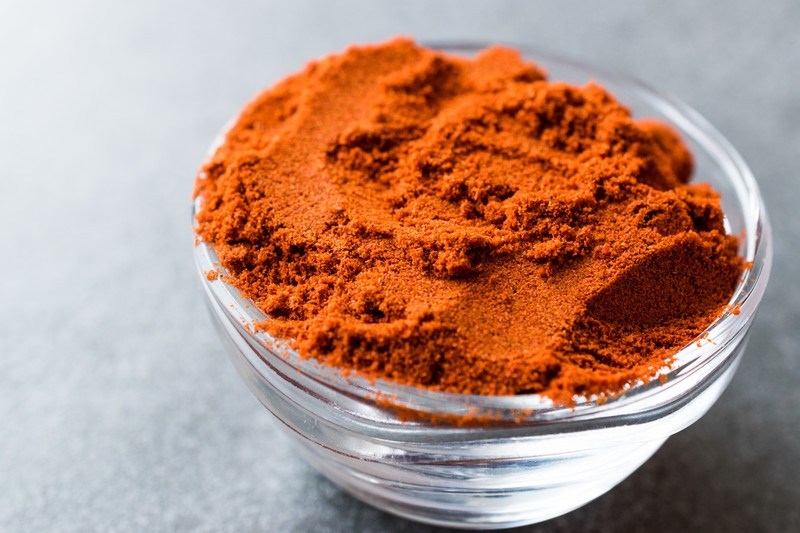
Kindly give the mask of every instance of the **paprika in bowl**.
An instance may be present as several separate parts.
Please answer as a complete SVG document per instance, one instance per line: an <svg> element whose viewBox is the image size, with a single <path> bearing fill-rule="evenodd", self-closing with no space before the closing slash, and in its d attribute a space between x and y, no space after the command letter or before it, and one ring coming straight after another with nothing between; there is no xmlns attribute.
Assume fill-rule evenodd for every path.
<svg viewBox="0 0 800 533"><path fill-rule="evenodd" d="M514 121L464 116L507 91L503 75L521 91L543 79L540 71L495 50L458 75L488 81L480 90L439 107L439 99L459 92L449 85L454 66L441 56L421 55L423 67L382 81L387 98L374 104L373 114L329 143L324 162L337 186L316 199L381 197L414 226L394 228L379 214L354 229L352 204L324 206L336 241L312 250L288 224L271 226L268 238L285 240L278 258L273 250L249 251L246 235L262 237L269 210L248 220L242 213L263 199L263 192L245 189L248 177L289 161L315 167L287 153L285 142L306 143L327 126L322 117L299 132L271 126L295 120L292 87L309 81L295 75L249 108L215 153L236 162L238 174L224 183L198 180L195 216L203 224L204 209L229 210L215 230L229 240L198 239L194 252L214 321L234 365L255 395L288 429L306 459L340 487L379 508L423 522L471 528L509 527L546 520L580 506L613 487L649 458L668 437L701 417L721 394L736 369L769 275L772 250L769 227L754 178L731 146L693 110L625 76L605 72L540 53L526 53L553 78L577 85L593 80L630 108L634 116L654 118L680 132L694 160L663 126L635 124L601 89L574 90L561 84L535 103L564 128L553 138L540 116L524 117L525 106L513 110ZM584 328L568 332L583 351L553 367L545 356L561 343L540 341L549 320L569 319L572 308L551 295L550 308L531 312L530 351L520 344L520 331L494 302L505 282L521 271L482 272L483 263L514 257L517 263L540 265L535 278L518 279L543 292L555 286L576 309L593 307L592 321L571 320ZM504 176L527 171L514 165L515 138L526 135L550 142L549 147L589 162L573 174L583 181L559 182L549 199L527 191L527 204L504 205L522 196L513 185L474 178L502 158ZM362 325L331 316L309 327L303 320L320 311L319 299L335 300L336 280L330 281L334 296L320 291L291 292L325 263L318 250L330 255L342 249L359 251L354 257L379 269L387 262L421 269L415 294L400 269L387 276L397 295L410 291L414 297L399 304L380 276L371 279L355 265L339 260L335 268L355 270L356 288L337 309L357 309ZM584 183L596 183L610 157L614 177L632 171L649 184L646 190L626 180L606 181L601 195L624 197L633 190L646 212L630 226L623 216L608 219L580 194ZM440 296L479 278L488 290L474 293L473 308L484 311L481 319L448 330L433 304L415 315L408 307ZM311 192L298 181L275 193L288 205L309 205L296 215L304 232L314 234L314 206L306 202ZM373 52L356 49L343 58L308 67L320 78L356 84L354 75L342 81L342 70ZM445 117L430 138L434 149L424 157L406 148L409 139L422 143L419 125L433 106ZM619 261L660 246L662 236L679 252L661 254L642 272ZM566 277L577 286L558 285L564 264L580 267L596 259L621 270ZM588 101L604 114L587 118L546 99L555 93L560 101ZM402 63L404 53L417 53L409 42L381 48L381 64ZM528 358L500 360L488 371L485 355L498 347L521 349ZM550 152L540 175L575 170ZM693 164L694 174L718 191L722 212L712 190L682 186ZM457 144L441 147L453 137L491 153L487 160ZM681 224L688 224L714 244L684 238ZM606 221L606 243L582 226ZM512 303L532 297L522 287L499 298ZM446 51L472 57L479 46L447 46ZM236 151L259 135L271 140L268 146ZM314 259L293 272L285 263L288 256ZM574 296L583 291L612 295L589 303ZM541 160L541 145L526 147L526 161ZM266 295L247 289L273 275ZM469 222L440 231L454 213ZM205 171L225 173L224 164L212 158ZM276 291L275 278L288 274L292 283ZM316 102L332 106L334 93L316 95ZM594 140L591 145L567 136L577 131ZM450 369L439 361L444 353L461 366ZM539 368L520 366L520 359L546 362ZM414 183L404 172L410 168L426 179ZM628 323L638 318L646 324L632 334ZM632 347L646 348L648 358L637 360ZM612 159L627 150L639 160ZM407 364L416 355L436 363ZM611 277L614 290L597 289ZM459 182L459 165L471 164ZM480 345L486 352L465 358ZM462 317L476 317L468 305ZM360 208L376 214L369 201ZM638 234L640 225L656 231ZM393 321L398 306L406 313ZM495 136L487 151L486 134ZM458 157L449 162L445 148ZM536 126L523 132L519 123Z"/></svg>

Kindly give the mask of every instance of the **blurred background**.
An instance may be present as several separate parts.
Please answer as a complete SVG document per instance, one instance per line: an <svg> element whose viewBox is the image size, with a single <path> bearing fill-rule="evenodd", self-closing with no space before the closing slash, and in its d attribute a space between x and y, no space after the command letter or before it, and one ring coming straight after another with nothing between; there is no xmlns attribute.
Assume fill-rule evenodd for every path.
<svg viewBox="0 0 800 533"><path fill-rule="evenodd" d="M642 468L611 492L575 512L528 529L532 531L800 531L800 362L798 358L800 231L800 91L800 1L459 1L217 2L140 0L133 2L0 0L0 457L0 531L434 531L372 509L337 490L295 456L275 424L234 374L208 319L193 264L189 206L194 176L215 133L257 92L316 57L341 50L349 44L375 42L403 33L424 41L453 39L526 44L633 74L695 106L738 148L759 180L775 230L775 267L745 359L729 390L703 420L674 437Z"/></svg>

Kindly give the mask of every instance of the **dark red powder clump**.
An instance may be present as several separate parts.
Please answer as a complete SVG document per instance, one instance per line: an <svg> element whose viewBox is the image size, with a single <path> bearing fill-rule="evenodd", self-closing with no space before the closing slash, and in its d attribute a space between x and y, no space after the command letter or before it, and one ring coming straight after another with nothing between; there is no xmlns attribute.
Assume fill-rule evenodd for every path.
<svg viewBox="0 0 800 533"><path fill-rule="evenodd" d="M676 132L657 122L632 120L628 110L597 84L580 87L545 80L545 73L507 48L489 48L472 60L444 55L400 39L382 45L355 48L313 64L261 94L244 111L197 181L196 194L202 197L198 234L215 248L234 285L272 318L260 326L277 336L294 339L301 355L373 376L445 391L485 394L541 393L567 403L574 394L618 392L626 383L651 376L674 352L694 338L718 316L732 294L742 267L735 238L725 234L718 195L706 185L688 185L693 159Z"/></svg>

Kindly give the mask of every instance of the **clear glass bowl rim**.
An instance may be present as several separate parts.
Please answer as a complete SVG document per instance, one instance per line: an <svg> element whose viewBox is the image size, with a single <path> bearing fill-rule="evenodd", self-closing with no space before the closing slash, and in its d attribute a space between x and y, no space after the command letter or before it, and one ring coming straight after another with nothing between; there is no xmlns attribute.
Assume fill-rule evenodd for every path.
<svg viewBox="0 0 800 533"><path fill-rule="evenodd" d="M520 51L525 59L564 66L587 74L592 78L607 79L629 87L711 154L735 188L739 202L743 205L745 221L744 258L750 264L729 303L729 308L738 312L726 311L701 334L714 342L691 342L676 353L673 363L659 379L632 385L618 396L599 398L579 398L574 406L554 405L550 400L537 394L506 396L473 395L434 391L380 379L370 380L355 374L343 375L342 371L301 357L278 339L251 326L267 318L251 301L242 297L237 289L219 279L210 282L204 273L213 268L224 272L212 247L198 239L195 244L195 259L201 280L210 296L216 299L226 316L241 334L249 338L259 358L270 364L284 362L324 388L375 403L379 400L402 408L443 417L487 417L491 419L511 419L522 425L526 422L593 419L600 414L619 417L630 414L643 415L639 406L660 410L688 394L679 384L692 375L724 367L726 362L719 359L731 355L726 347L751 325L767 284L772 262L772 242L770 225L755 178L740 155L718 130L689 105L674 97L662 93L630 75L592 66L524 45L509 45ZM426 46L451 53L472 55L490 43L450 42L427 42ZM235 117L223 129L209 150L209 157L223 141L226 132L234 122ZM202 198L195 198L191 220L201 208Z"/></svg>

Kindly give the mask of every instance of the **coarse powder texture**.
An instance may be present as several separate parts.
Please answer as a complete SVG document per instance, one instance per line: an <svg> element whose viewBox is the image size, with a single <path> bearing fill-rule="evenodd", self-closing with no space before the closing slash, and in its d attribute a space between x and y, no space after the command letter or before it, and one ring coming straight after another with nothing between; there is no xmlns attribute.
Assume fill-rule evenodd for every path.
<svg viewBox="0 0 800 533"><path fill-rule="evenodd" d="M705 184L687 184L694 166L689 151L675 132L658 122L632 119L628 110L596 83L580 87L545 80L545 73L508 48L488 48L472 59L449 56L400 39L379 45L354 48L312 64L258 96L244 110L198 178L195 194L203 199L196 232L213 246L229 276L223 276L271 318L258 326L293 342L301 355L365 375L452 392L495 395L537 393L568 404L575 394L615 394L632 381L650 378L673 354L703 331L724 309L743 269L735 238L725 234L718 194Z"/></svg>

